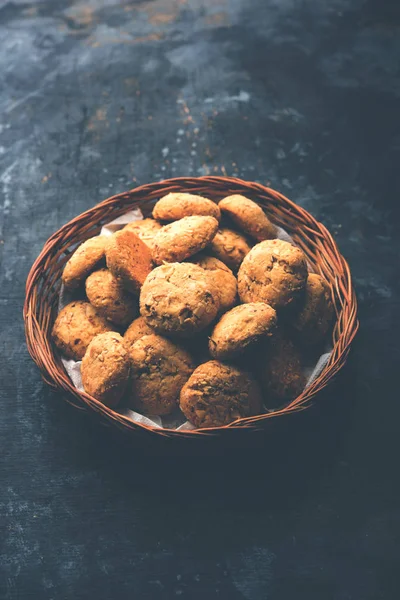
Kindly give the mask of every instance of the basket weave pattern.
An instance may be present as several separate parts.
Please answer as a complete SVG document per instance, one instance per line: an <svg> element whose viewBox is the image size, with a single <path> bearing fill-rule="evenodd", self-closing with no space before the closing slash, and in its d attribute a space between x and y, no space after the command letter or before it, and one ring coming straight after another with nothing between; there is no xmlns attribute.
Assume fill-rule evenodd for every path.
<svg viewBox="0 0 400 600"><path fill-rule="evenodd" d="M199 178L178 178L145 185L109 198L70 221L50 237L32 267L27 279L24 312L25 327L28 350L41 372L43 378L50 386L63 392L67 400L78 408L93 410L104 420L121 428L128 433L141 428L165 436L188 436L218 433L227 428L261 428L268 419L308 407L315 396L332 379L345 363L352 341L358 329L356 297L352 285L350 270L328 230L307 212L279 193L258 183L246 182L239 179L218 177L203 177ZM336 321L333 333L333 352L327 365L317 379L299 396L283 409L262 415L241 419L227 426L205 430L180 431L152 428L135 423L102 404L87 394L76 389L66 373L59 354L51 340L51 329L55 318L63 268L75 247L87 239L99 234L101 227L129 210L140 208L146 217L150 215L153 201L170 192L186 192L202 195L217 200L231 194L242 194L252 199L265 209L271 220L288 232L298 246L302 248L314 270L325 278L330 286L336 314Z"/></svg>

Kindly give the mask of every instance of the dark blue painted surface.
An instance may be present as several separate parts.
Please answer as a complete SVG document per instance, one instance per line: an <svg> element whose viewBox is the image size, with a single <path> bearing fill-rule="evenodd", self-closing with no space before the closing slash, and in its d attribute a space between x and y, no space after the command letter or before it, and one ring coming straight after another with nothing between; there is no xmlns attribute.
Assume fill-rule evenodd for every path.
<svg viewBox="0 0 400 600"><path fill-rule="evenodd" d="M400 11L397 2L353 0L177 0L80 2L51 0L27 2L17 1L0 3L0 68L1 386L0 597L7 599L112 598L265 599L368 600L396 598L399 590L400 518L398 471L399 255L399 99ZM227 450L220 459L189 456L183 448L125 447L110 433L68 407L45 387L25 348L21 315L26 274L46 239L65 222L107 196L145 182L178 175L201 175L209 173L226 174L269 183L312 212L332 231L350 263L358 293L362 327L347 370L316 409L241 454Z"/></svg>

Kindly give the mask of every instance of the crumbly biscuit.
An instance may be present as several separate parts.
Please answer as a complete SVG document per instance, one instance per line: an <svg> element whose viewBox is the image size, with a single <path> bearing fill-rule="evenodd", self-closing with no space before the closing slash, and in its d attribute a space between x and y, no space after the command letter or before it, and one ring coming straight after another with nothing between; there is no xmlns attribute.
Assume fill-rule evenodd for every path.
<svg viewBox="0 0 400 600"><path fill-rule="evenodd" d="M224 314L214 328L209 341L209 350L212 357L221 360L228 360L242 354L247 348L266 336L272 336L276 326L276 311L267 304L259 302L239 305Z"/></svg>
<svg viewBox="0 0 400 600"><path fill-rule="evenodd" d="M245 256L250 252L251 248L250 244L246 237L231 229L227 228L220 228L211 242L209 250L211 254L219 259L235 272L238 270Z"/></svg>
<svg viewBox="0 0 400 600"><path fill-rule="evenodd" d="M137 341L146 335L151 335L155 333L154 329L153 329L147 324L145 319L141 316L133 321L128 328L123 336L125 348L128 349Z"/></svg>
<svg viewBox="0 0 400 600"><path fill-rule="evenodd" d="M214 236L218 228L218 222L214 217L206 216L187 216L166 226L155 236L152 252L154 261L159 265L165 262L179 262L199 252L208 245Z"/></svg>
<svg viewBox="0 0 400 600"><path fill-rule="evenodd" d="M213 360L198 366L182 389L180 396L180 408L190 422L197 427L216 427L226 425L240 418L252 416L260 413L262 404L261 399L261 393L257 384L249 373L236 367Z"/></svg>
<svg viewBox="0 0 400 600"><path fill-rule="evenodd" d="M79 285L96 266L105 255L106 248L108 244L109 238L105 236L99 236L87 240L80 245L73 254L65 266L62 275L62 280L65 286L69 289L73 289L79 286Z"/></svg>
<svg viewBox="0 0 400 600"><path fill-rule="evenodd" d="M162 225L157 221L151 218L145 218L145 219L133 221L127 224L123 229L131 231L139 237L149 248L151 250L153 246L154 239L158 232L162 229Z"/></svg>
<svg viewBox="0 0 400 600"><path fill-rule="evenodd" d="M307 266L304 254L300 249L287 242L277 239L261 242L252 248L243 261L238 274L238 289L241 302L265 302L274 308L279 309L288 307L300 299L307 281Z"/></svg>
<svg viewBox="0 0 400 600"><path fill-rule="evenodd" d="M299 311L295 316L292 322L294 329L298 332L301 342L306 345L313 345L319 343L326 335L332 322L333 314L333 307L330 290L328 284L323 277L317 274L310 273L308 277L303 300Z"/></svg>
<svg viewBox="0 0 400 600"><path fill-rule="evenodd" d="M169 193L158 201L155 205L152 213L154 218L164 221L175 221L187 216L211 216L215 218L219 221L221 216L219 206L211 200L200 196L187 193Z"/></svg>
<svg viewBox="0 0 400 600"><path fill-rule="evenodd" d="M188 337L195 333L204 329L214 320L220 307L220 298L212 280L207 272L198 266L190 263L173 263L163 265L153 270L149 275L143 285L140 296L140 313L145 319L148 325L160 333Z"/></svg>
<svg viewBox="0 0 400 600"><path fill-rule="evenodd" d="M270 221L260 206L253 201L239 194L235 194L227 197L219 202L219 207L223 214L228 215L236 225L246 233L259 242L264 240L276 238L277 234L277 229Z"/></svg>
<svg viewBox="0 0 400 600"><path fill-rule="evenodd" d="M145 279L152 268L152 264L151 253L147 245L136 235L131 231L123 229L118 231L109 238L109 244L106 250L106 258L107 266L113 274L122 284L128 291L138 294Z"/></svg>
<svg viewBox="0 0 400 600"><path fill-rule="evenodd" d="M98 311L103 316L110 321L118 325L128 325L138 314L138 306L137 299L127 293L118 279L107 269L102 269L92 273L87 279L85 284L87 296L90 302Z"/></svg>
<svg viewBox="0 0 400 600"><path fill-rule="evenodd" d="M221 305L220 312L224 313L235 305L237 300L237 280L230 269L221 261L214 257L200 254L189 260L194 264L196 264L208 272L214 282L215 286L219 292Z"/></svg>
<svg viewBox="0 0 400 600"><path fill-rule="evenodd" d="M82 360L81 373L83 386L86 392L109 407L114 407L118 404L124 393L128 382L130 369L130 362L128 354L123 346L121 334L113 332L107 332L98 335L91 341Z"/></svg>
<svg viewBox="0 0 400 600"><path fill-rule="evenodd" d="M140 413L154 415L165 415L174 411L178 406L180 391L194 370L194 364L190 355L182 348L164 337L157 335L146 335L134 343L129 350L129 354L132 366L130 406Z"/></svg>
<svg viewBox="0 0 400 600"><path fill-rule="evenodd" d="M55 343L59 350L67 357L76 360L82 359L89 344L96 335L112 330L112 326L105 318L101 316L89 302L81 301L74 301L63 308L59 313L55 321L52 332L52 336Z"/></svg>
<svg viewBox="0 0 400 600"><path fill-rule="evenodd" d="M306 379L303 373L301 355L291 339L288 338L286 333L280 331L273 336L264 350L265 354L260 365L260 379L267 398L267 402L279 402L294 400L303 390L306 383Z"/></svg>

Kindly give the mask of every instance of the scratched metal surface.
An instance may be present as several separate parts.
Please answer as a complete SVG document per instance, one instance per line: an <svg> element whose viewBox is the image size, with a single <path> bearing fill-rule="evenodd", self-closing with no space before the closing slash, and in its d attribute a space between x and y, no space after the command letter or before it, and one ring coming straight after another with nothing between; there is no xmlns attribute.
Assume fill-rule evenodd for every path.
<svg viewBox="0 0 400 600"><path fill-rule="evenodd" d="M399 324L399 92L400 18L398 4L373 0L178 0L128 1L16 0L0 3L0 217L1 238L0 309L1 372L0 453L0 597L8 600L73 598L226 599L388 600L397 596L400 522L398 470L398 424L400 415L397 380ZM245 452L228 450L215 459L185 449L144 445L126 448L112 434L73 410L45 387L25 348L21 315L27 271L49 235L64 223L103 198L141 183L174 175L229 174L269 183L312 212L330 228L351 265L359 297L362 328L348 368L324 402L293 424L276 429Z"/></svg>

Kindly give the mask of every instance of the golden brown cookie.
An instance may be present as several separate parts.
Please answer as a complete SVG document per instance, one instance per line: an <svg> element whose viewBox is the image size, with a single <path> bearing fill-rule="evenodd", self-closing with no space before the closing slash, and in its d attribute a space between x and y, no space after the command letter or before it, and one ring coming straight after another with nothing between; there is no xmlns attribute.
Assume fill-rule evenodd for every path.
<svg viewBox="0 0 400 600"><path fill-rule="evenodd" d="M241 354L248 348L264 337L270 337L275 331L277 320L275 310L267 304L263 303L250 303L240 305L235 307L223 315L218 323L216 324L209 340L209 350L212 357L221 360L228 360Z"/></svg>
<svg viewBox="0 0 400 600"><path fill-rule="evenodd" d="M328 284L323 277L317 274L309 273L304 296L299 312L295 316L292 325L298 333L302 343L306 345L311 345L319 343L326 335L332 322L333 314L333 307L330 290Z"/></svg>
<svg viewBox="0 0 400 600"><path fill-rule="evenodd" d="M279 309L288 307L300 299L307 281L307 266L304 253L298 248L285 241L275 239L261 242L252 248L243 261L238 274L238 289L241 302L265 302L274 308Z"/></svg>
<svg viewBox="0 0 400 600"><path fill-rule="evenodd" d="M217 232L210 244L209 251L212 255L216 257L224 263L235 272L237 271L244 258L249 252L251 250L251 246L247 238L232 229L226 228L220 228Z"/></svg>
<svg viewBox="0 0 400 600"><path fill-rule="evenodd" d="M107 332L96 336L90 343L82 360L81 373L83 386L86 392L104 404L110 407L115 407L119 402L123 395L128 383L130 368L130 362L128 354L123 346L121 334L113 332Z"/></svg>
<svg viewBox="0 0 400 600"><path fill-rule="evenodd" d="M159 265L165 262L179 262L199 252L208 245L214 236L218 228L218 222L214 217L206 216L188 216L167 225L158 233L154 239L152 253L154 261Z"/></svg>
<svg viewBox="0 0 400 600"><path fill-rule="evenodd" d="M227 197L219 202L219 207L223 214L228 215L237 226L250 236L259 242L264 240L276 238L277 234L277 229L270 221L262 209L258 204L242 195L235 194Z"/></svg>
<svg viewBox="0 0 400 600"><path fill-rule="evenodd" d="M152 213L154 218L164 221L175 221L187 216L211 216L215 218L219 221L221 215L217 204L210 200L201 196L185 193L169 193L158 201L155 205Z"/></svg>
<svg viewBox="0 0 400 600"><path fill-rule="evenodd" d="M194 369L194 363L190 355L182 348L164 337L157 335L146 335L132 345L129 352L132 368L132 382L131 393L129 402L131 407L141 413L149 415L165 415L174 411L178 406L180 391Z"/></svg>
<svg viewBox="0 0 400 600"><path fill-rule="evenodd" d="M102 258L104 258L109 239L107 236L99 236L87 240L81 244L73 254L65 266L62 275L62 280L64 284L68 289L72 289L78 287L79 285L96 266Z"/></svg>
<svg viewBox="0 0 400 600"><path fill-rule="evenodd" d="M129 222L123 229L131 231L141 239L149 248L151 250L153 246L154 239L158 232L162 229L162 225L157 221L151 218L145 218L145 219Z"/></svg>
<svg viewBox="0 0 400 600"><path fill-rule="evenodd" d="M138 294L145 279L152 268L152 264L151 253L147 245L136 235L131 231L124 229L117 232L109 238L109 244L106 250L106 258L107 266L114 275L128 291Z"/></svg>
<svg viewBox="0 0 400 600"><path fill-rule="evenodd" d="M182 389L180 396L180 408L190 422L197 427L216 427L226 425L238 419L259 414L262 410L261 392L257 384L250 374L236 367L213 360L203 364L196 368Z"/></svg>
<svg viewBox="0 0 400 600"><path fill-rule="evenodd" d="M90 302L102 316L116 324L121 325L128 325L139 313L137 299L127 293L118 279L107 269L102 269L92 273L87 279L85 284L87 296Z"/></svg>
<svg viewBox="0 0 400 600"><path fill-rule="evenodd" d="M296 398L303 390L306 384L306 379L303 373L301 356L299 351L291 340L282 331L278 331L270 340L265 350L265 355L261 362L259 374L267 399L267 403L278 404L284 401L290 401Z"/></svg>
<svg viewBox="0 0 400 600"><path fill-rule="evenodd" d="M189 260L194 264L196 264L208 272L214 282L215 286L219 292L221 305L220 312L224 313L235 305L237 300L237 280L230 269L221 261L214 257L200 254Z"/></svg>
<svg viewBox="0 0 400 600"><path fill-rule="evenodd" d="M190 263L173 263L163 265L153 270L149 275L143 285L140 296L140 313L145 319L148 325L159 333L187 337L206 328L215 318L220 307L220 298L212 280L204 269Z"/></svg>
<svg viewBox="0 0 400 600"><path fill-rule="evenodd" d="M126 349L128 349L137 341L146 335L151 335L155 333L154 329L151 328L146 322L144 318L140 316L133 321L126 331L123 338Z"/></svg>
<svg viewBox="0 0 400 600"><path fill-rule="evenodd" d="M96 335L112 330L112 325L103 317L102 317L90 303L83 301L74 301L63 308L59 313L55 321L52 332L52 336L55 343L59 350L67 357L76 360L81 360L89 344Z"/></svg>

